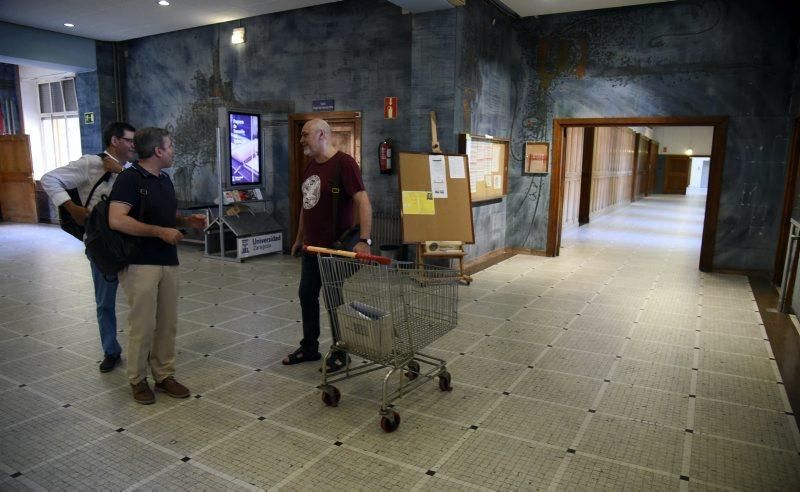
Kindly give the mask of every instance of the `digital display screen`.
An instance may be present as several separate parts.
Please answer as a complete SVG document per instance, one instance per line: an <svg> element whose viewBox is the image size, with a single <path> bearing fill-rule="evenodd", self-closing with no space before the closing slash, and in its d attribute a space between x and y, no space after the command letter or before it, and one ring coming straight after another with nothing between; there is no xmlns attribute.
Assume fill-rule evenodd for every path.
<svg viewBox="0 0 800 492"><path fill-rule="evenodd" d="M229 137L230 151L230 186L236 186L261 184L260 147L260 115L234 112L230 112L229 117L229 123L230 133Z"/></svg>

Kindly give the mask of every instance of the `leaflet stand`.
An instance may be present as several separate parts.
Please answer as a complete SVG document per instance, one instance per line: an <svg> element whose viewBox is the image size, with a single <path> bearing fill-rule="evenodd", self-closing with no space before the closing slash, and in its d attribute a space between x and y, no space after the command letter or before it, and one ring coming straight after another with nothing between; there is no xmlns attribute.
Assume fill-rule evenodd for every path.
<svg viewBox="0 0 800 492"><path fill-rule="evenodd" d="M238 215L226 216L223 195L222 155L221 128L216 128L217 148L216 158L219 185L218 192L218 208L217 217L204 229L205 243L205 257L211 259L240 262L248 257L282 251L282 227L268 214L264 212L254 213L242 213ZM218 235L218 244L214 246L215 241Z"/></svg>

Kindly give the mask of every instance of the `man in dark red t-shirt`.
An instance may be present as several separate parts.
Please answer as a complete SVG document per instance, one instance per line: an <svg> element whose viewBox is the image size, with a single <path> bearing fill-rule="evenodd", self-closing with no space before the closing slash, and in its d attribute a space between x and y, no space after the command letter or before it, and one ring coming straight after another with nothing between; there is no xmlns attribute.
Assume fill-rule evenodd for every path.
<svg viewBox="0 0 800 492"><path fill-rule="evenodd" d="M293 255L302 250L303 245L330 247L346 231L354 226L354 207L359 211L360 240L352 250L361 253L369 253L372 242L370 238L371 226L371 205L360 175L359 167L352 157L335 149L331 144L331 131L329 125L322 119L314 119L307 122L302 129L300 141L305 155L310 158L305 169L302 187L302 205L297 236L292 248ZM319 296L322 284L316 255L303 253L299 294L303 318L303 337L297 350L282 360L287 365L319 360L321 356L318 341L320 333ZM344 367L347 362L338 354L328 359L328 372L334 372ZM334 207L334 192L338 180L339 192L338 204Z"/></svg>

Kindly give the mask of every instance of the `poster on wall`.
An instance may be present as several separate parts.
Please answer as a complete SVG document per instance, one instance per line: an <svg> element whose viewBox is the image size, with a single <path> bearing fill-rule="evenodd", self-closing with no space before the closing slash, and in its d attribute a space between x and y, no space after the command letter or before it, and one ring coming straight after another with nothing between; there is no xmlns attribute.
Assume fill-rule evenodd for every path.
<svg viewBox="0 0 800 492"><path fill-rule="evenodd" d="M545 142L526 142L525 149L525 163L524 172L528 174L533 174L548 173L549 144Z"/></svg>
<svg viewBox="0 0 800 492"><path fill-rule="evenodd" d="M230 174L230 186L257 185L261 184L260 149L260 117L256 114L233 112L229 114Z"/></svg>

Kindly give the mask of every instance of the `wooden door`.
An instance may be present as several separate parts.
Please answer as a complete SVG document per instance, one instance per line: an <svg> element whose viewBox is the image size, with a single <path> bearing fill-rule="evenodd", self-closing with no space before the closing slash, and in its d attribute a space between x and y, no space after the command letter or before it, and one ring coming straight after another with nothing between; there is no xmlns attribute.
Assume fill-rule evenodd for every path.
<svg viewBox="0 0 800 492"><path fill-rule="evenodd" d="M334 148L352 156L360 167L362 159L361 152L361 112L326 112L324 113L299 113L289 115L289 194L291 221L290 244L293 244L296 236L299 219L301 194L299 192L304 172L308 159L304 154L300 141L301 130L307 121L317 118L323 119L331 126L332 135L331 142Z"/></svg>
<svg viewBox="0 0 800 492"><path fill-rule="evenodd" d="M650 146L648 166L649 170L648 178L647 191L646 195L654 194L655 190L657 169L658 157L658 143L651 140Z"/></svg>
<svg viewBox="0 0 800 492"><path fill-rule="evenodd" d="M665 178L664 193L669 194L686 194L686 189L689 183L689 179L691 163L691 158L687 156L667 156L665 164Z"/></svg>
<svg viewBox="0 0 800 492"><path fill-rule="evenodd" d="M32 173L32 164L29 135L0 135L0 210L2 214L3 220L15 222L37 223L37 216L35 198L35 188Z"/></svg>
<svg viewBox="0 0 800 492"><path fill-rule="evenodd" d="M583 157L584 141L584 129L579 127L567 129L565 145L566 152L564 164L564 173L565 177L563 205L563 229L578 226L579 210L582 184L581 177Z"/></svg>

